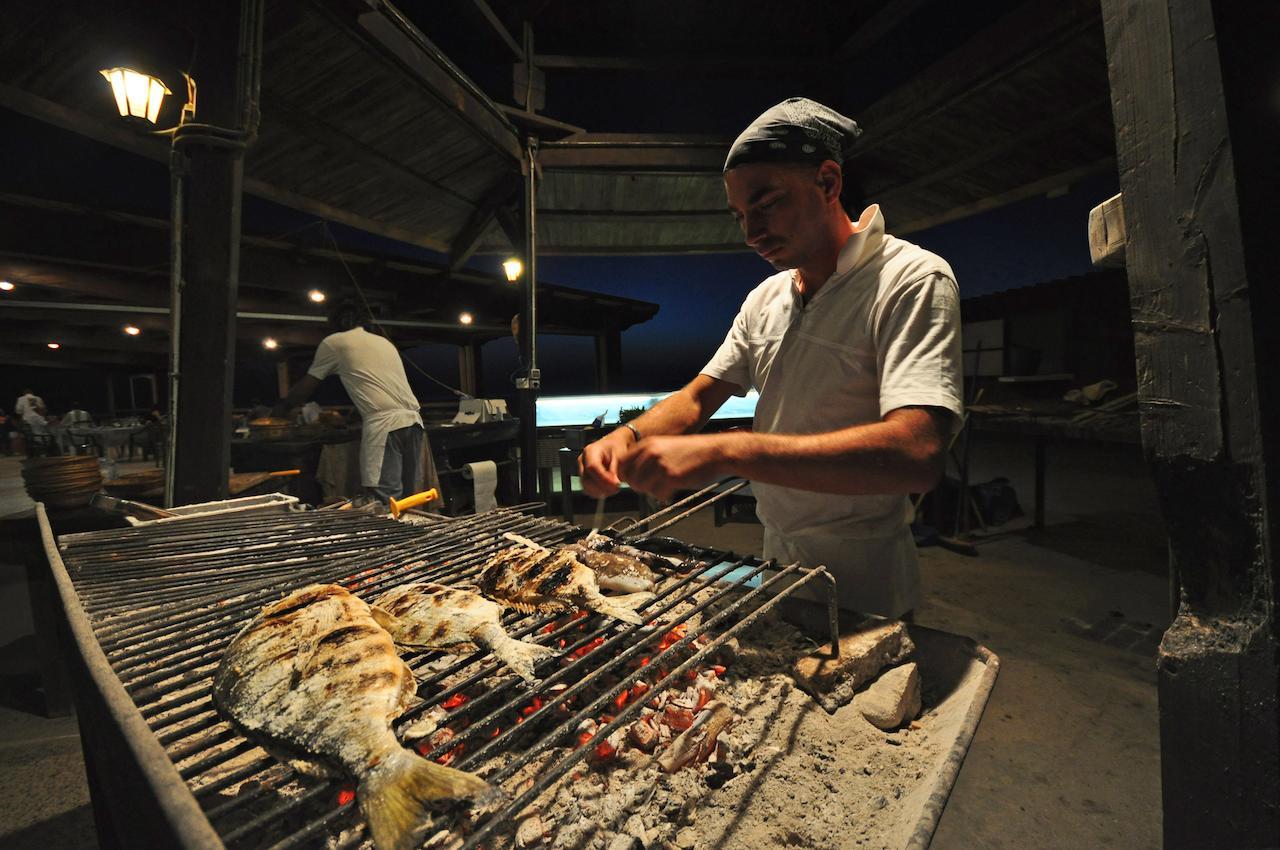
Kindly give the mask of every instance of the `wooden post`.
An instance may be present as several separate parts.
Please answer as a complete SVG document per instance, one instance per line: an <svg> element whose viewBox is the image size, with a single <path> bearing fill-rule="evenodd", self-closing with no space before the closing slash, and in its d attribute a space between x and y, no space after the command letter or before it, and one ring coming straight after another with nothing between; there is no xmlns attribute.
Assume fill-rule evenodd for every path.
<svg viewBox="0 0 1280 850"><path fill-rule="evenodd" d="M611 329L595 336L596 391L607 392L618 388L621 375L621 332L616 329Z"/></svg>
<svg viewBox="0 0 1280 850"><path fill-rule="evenodd" d="M276 365L278 392L278 397L282 399L288 395L291 385L288 358L279 360Z"/></svg>
<svg viewBox="0 0 1280 850"><path fill-rule="evenodd" d="M481 356L479 344L469 343L458 346L459 390L473 397L480 397L480 382Z"/></svg>
<svg viewBox="0 0 1280 850"><path fill-rule="evenodd" d="M1181 591L1177 616L1163 638L1157 660L1161 731L1164 846L1171 848L1280 846L1280 719L1277 678L1277 577L1272 546L1278 537L1280 383L1277 376L1280 257L1274 247L1274 200L1280 190L1280 130L1272 100L1280 77L1275 45L1280 38L1280 15L1275 4L1248 4L1214 0L1180 0L1176 3L1102 0L1127 236L1126 255L1134 326L1144 449L1157 483Z"/></svg>
<svg viewBox="0 0 1280 850"><path fill-rule="evenodd" d="M185 232L181 233L181 269L183 284L178 315L178 393L174 434L173 505L226 498L230 460L231 416L243 169L242 148L194 139L182 147L187 156ZM243 7L240 3L191 4L200 45L192 72L199 85L197 122L235 129L241 122L240 39Z"/></svg>

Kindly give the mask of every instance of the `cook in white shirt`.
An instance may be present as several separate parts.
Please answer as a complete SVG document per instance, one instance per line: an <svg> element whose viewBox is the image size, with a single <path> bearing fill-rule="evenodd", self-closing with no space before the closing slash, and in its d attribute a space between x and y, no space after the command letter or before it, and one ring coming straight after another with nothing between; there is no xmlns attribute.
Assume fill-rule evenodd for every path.
<svg viewBox="0 0 1280 850"><path fill-rule="evenodd" d="M766 111L734 142L724 169L728 204L750 247L779 271L749 293L721 347L693 381L638 418L588 447L580 459L584 488L595 497L615 492L620 481L660 499L723 475L750 478L764 532L764 555L786 563L827 566L835 575L841 607L893 617L910 613L919 603L919 570L911 534L908 494L931 490L943 472L946 441L963 414L958 290L950 266L936 255L887 234L879 206L859 207L853 222L842 204L843 168L859 132L855 122L813 101L794 98ZM759 391L753 431L695 435L725 400L753 388Z"/></svg>
<svg viewBox="0 0 1280 850"><path fill-rule="evenodd" d="M308 400L326 377L336 373L363 419L360 463L362 484L367 493L384 501L419 491L422 478L422 451L424 432L419 403L409 385L400 353L389 340L366 329L362 308L348 300L337 305L330 315L330 324L337 331L321 340L307 375L292 387L289 394L273 411L277 415Z"/></svg>

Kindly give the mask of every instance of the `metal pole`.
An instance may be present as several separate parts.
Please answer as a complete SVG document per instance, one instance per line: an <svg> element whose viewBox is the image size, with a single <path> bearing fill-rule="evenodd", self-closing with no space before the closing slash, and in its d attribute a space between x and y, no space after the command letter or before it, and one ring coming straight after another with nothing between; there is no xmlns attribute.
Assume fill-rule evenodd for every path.
<svg viewBox="0 0 1280 850"><path fill-rule="evenodd" d="M537 439L536 404L540 381L540 371L537 366L537 353L536 336L537 331L536 292L537 268L536 209L537 137L531 136L526 139L524 168L527 172L526 177L524 218L526 231L525 238L526 282L523 314L521 320L523 358L527 366L527 375L517 384L521 422L521 492L523 501L534 501L537 497Z"/></svg>
<svg viewBox="0 0 1280 850"><path fill-rule="evenodd" d="M176 435L180 373L180 345L182 278L183 184L184 159L180 151L175 145L170 152L171 197L171 233L170 248L171 258L169 321L170 329L170 357L168 413L163 507L174 507L175 486L176 450L177 442Z"/></svg>

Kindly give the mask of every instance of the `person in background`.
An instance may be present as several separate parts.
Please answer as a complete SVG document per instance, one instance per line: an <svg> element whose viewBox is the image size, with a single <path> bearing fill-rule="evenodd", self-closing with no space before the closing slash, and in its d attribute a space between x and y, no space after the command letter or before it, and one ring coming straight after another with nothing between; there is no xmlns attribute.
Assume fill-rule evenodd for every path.
<svg viewBox="0 0 1280 850"><path fill-rule="evenodd" d="M320 342L309 371L272 410L272 416L283 416L312 397L322 381L330 375L337 374L363 420L360 453L361 481L367 495L384 502L420 491L422 476L422 455L425 433L417 399L409 385L400 353L386 337L371 332L372 322L366 311L352 299L342 299L328 314L332 333Z"/></svg>
<svg viewBox="0 0 1280 850"><path fill-rule="evenodd" d="M47 419L45 418L46 408L43 399L32 392L30 388L24 388L23 394L19 396L15 404L15 414L23 427L33 435L49 435Z"/></svg>
<svg viewBox="0 0 1280 850"><path fill-rule="evenodd" d="M840 607L890 617L908 617L920 601L918 559L911 534L909 494L929 491L942 474L948 435L960 423L962 381L958 290L951 267L937 255L886 233L880 208L851 197L844 167L860 131L854 121L810 99L792 98L764 112L733 142L723 170L728 204L749 246L778 271L750 292L719 350L692 383L587 448L579 459L585 491L597 497L616 492L620 481L660 499L724 475L750 478L764 534L764 557L807 566L826 565L835 577ZM759 390L753 431L693 435L731 395L743 395L750 387Z"/></svg>
<svg viewBox="0 0 1280 850"><path fill-rule="evenodd" d="M88 412L82 409L78 401L74 401L70 410L66 413L62 419L62 424L72 427L85 426L93 426L93 418Z"/></svg>

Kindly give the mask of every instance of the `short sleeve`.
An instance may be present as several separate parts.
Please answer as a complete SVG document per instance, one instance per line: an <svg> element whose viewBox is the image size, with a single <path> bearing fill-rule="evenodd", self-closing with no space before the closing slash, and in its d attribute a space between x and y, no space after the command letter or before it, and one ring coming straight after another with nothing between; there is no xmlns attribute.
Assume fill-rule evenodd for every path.
<svg viewBox="0 0 1280 850"><path fill-rule="evenodd" d="M738 314L720 347L712 358L701 371L702 374L736 385L739 389L734 395L743 396L752 385L749 363L749 350L747 342L747 326L745 307Z"/></svg>
<svg viewBox="0 0 1280 850"><path fill-rule="evenodd" d="M325 338L318 346L312 365L308 370L308 375L319 380L323 380L337 371L339 367L339 362L336 351L329 338Z"/></svg>
<svg viewBox="0 0 1280 850"><path fill-rule="evenodd" d="M944 408L954 414L953 428L958 427L963 416L961 327L957 284L948 275L935 272L896 290L880 312L877 326L876 346L880 383L880 412L882 417L893 410L908 406L927 406Z"/></svg>

